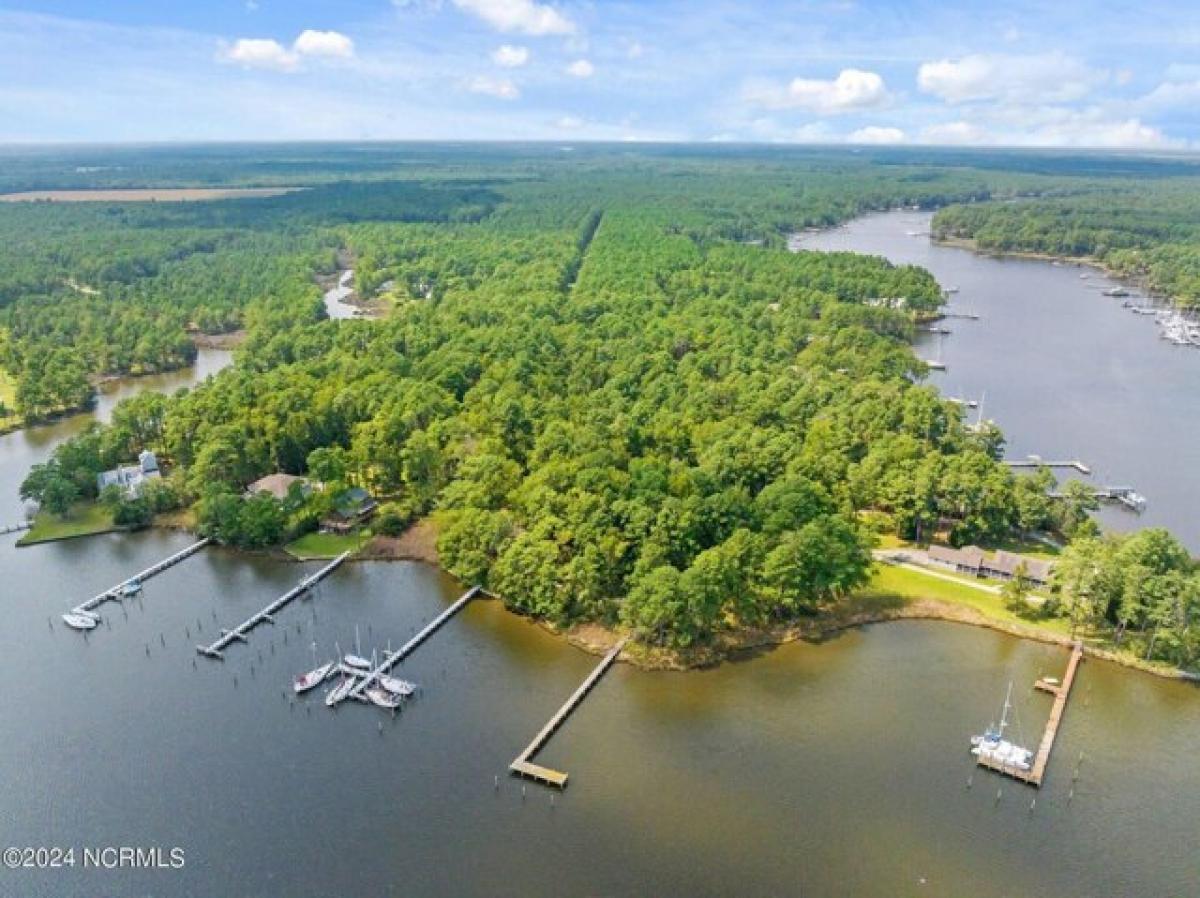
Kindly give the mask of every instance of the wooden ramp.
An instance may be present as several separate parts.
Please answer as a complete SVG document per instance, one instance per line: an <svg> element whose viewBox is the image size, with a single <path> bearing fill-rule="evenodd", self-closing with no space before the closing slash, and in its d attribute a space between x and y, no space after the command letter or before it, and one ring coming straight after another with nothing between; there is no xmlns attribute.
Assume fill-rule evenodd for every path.
<svg viewBox="0 0 1200 898"><path fill-rule="evenodd" d="M568 774L535 764L530 761L587 695L620 654L628 640L624 639L605 655L598 665L510 765L510 772L561 789L566 787Z"/></svg>
<svg viewBox="0 0 1200 898"><path fill-rule="evenodd" d="M1032 768L1024 770L987 758L979 757L978 764L1036 787L1041 786L1078 666L1083 656L1082 642L1075 642L1062 683L1056 683L1044 678L1037 681L1034 686L1055 696L1054 701Z"/></svg>

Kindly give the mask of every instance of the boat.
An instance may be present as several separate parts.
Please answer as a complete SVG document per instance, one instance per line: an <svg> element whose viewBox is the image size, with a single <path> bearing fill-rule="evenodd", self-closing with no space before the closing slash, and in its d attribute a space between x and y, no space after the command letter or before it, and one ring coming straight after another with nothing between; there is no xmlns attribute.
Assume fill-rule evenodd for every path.
<svg viewBox="0 0 1200 898"><path fill-rule="evenodd" d="M344 677L341 682L328 692L325 699L325 704L330 707L334 707L346 698L354 687L357 681L350 677Z"/></svg>
<svg viewBox="0 0 1200 898"><path fill-rule="evenodd" d="M344 656L343 661L345 665L358 671L367 672L372 669L372 665L369 660L361 656L361 651L359 629L356 624L356 630L355 653L348 653Z"/></svg>
<svg viewBox="0 0 1200 898"><path fill-rule="evenodd" d="M972 736L970 740L970 753L983 761L989 761L1004 768L1026 771L1032 770L1033 752L1023 747L1004 739L1004 732L1008 725L1008 717L1013 708L1011 701L1012 685L1011 680L1008 686L999 726L988 727L982 735Z"/></svg>
<svg viewBox="0 0 1200 898"><path fill-rule="evenodd" d="M394 710L400 706L404 697L392 693L386 689L378 686L374 686L365 690L365 694L370 702L379 707L389 710Z"/></svg>
<svg viewBox="0 0 1200 898"><path fill-rule="evenodd" d="M315 640L311 645L314 668L306 673L296 677L293 683L294 691L298 694L308 691L326 680L334 671L336 664L332 661L320 665L316 665L316 645Z"/></svg>
<svg viewBox="0 0 1200 898"><path fill-rule="evenodd" d="M408 697L414 694L416 690L416 684L410 682L402 679L385 675L381 675L378 679L379 685L387 691L401 697Z"/></svg>
<svg viewBox="0 0 1200 898"><path fill-rule="evenodd" d="M1117 286L1104 291L1103 292L1103 296L1114 297L1126 297L1130 295L1129 291L1122 287Z"/></svg>
<svg viewBox="0 0 1200 898"><path fill-rule="evenodd" d="M120 595L123 597L130 597L138 595L142 590L142 586L140 582L135 580L124 583L120 589Z"/></svg>
<svg viewBox="0 0 1200 898"><path fill-rule="evenodd" d="M1145 496L1135 491L1131 491L1119 493L1116 498L1128 508L1138 513L1144 512L1148 501Z"/></svg>
<svg viewBox="0 0 1200 898"><path fill-rule="evenodd" d="M334 669L334 662L327 662L302 675L296 677L293 684L294 691L298 694L308 691L323 682Z"/></svg>
<svg viewBox="0 0 1200 898"><path fill-rule="evenodd" d="M98 625L98 618L86 612L73 611L62 615L62 619L67 625L76 630L85 631L95 629Z"/></svg>

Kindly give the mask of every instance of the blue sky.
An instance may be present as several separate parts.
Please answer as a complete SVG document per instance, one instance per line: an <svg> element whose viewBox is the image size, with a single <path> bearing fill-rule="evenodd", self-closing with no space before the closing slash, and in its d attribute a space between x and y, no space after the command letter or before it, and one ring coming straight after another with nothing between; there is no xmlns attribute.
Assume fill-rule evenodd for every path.
<svg viewBox="0 0 1200 898"><path fill-rule="evenodd" d="M645 0L641 2L509 0L188 0L176 3L103 0L0 0L0 142L327 139L571 139L943 144L1200 149L1200 3L1172 0L1140 2L921 0Z"/></svg>

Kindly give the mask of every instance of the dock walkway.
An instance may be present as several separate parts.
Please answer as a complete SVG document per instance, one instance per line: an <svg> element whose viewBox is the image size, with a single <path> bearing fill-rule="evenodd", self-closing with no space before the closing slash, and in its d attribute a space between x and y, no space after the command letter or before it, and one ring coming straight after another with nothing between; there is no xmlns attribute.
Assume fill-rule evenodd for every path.
<svg viewBox="0 0 1200 898"><path fill-rule="evenodd" d="M107 601L121 599L124 588L136 584L140 585L152 577L181 562L210 544L210 539L205 538L196 542L141 572L129 578L73 608L72 613L82 613L95 617L92 610Z"/></svg>
<svg viewBox="0 0 1200 898"><path fill-rule="evenodd" d="M235 641L248 642L246 634L264 621L274 623L273 615L299 596L310 589L341 565L351 553L347 550L319 571L302 579L296 586L232 630L222 630L222 635L208 646L196 646L197 652L207 657L223 661L223 650Z"/></svg>
<svg viewBox="0 0 1200 898"><path fill-rule="evenodd" d="M406 657L479 594L483 588L477 585L471 588L402 646L392 653L385 654L381 662L366 675L349 693L347 697L365 701L365 690L369 688L382 676L388 673L394 665Z"/></svg>
<svg viewBox="0 0 1200 898"><path fill-rule="evenodd" d="M978 764L1036 787L1041 786L1078 666L1083 656L1082 642L1075 642L1066 671L1060 684L1043 678L1035 683L1036 688L1051 693L1055 698L1032 768L1026 771L983 757L978 757Z"/></svg>
<svg viewBox="0 0 1200 898"><path fill-rule="evenodd" d="M613 649L609 651L590 674L510 765L510 772L562 789L566 787L568 774L532 763L530 759L534 757L585 697L614 662L628 641L623 638Z"/></svg>
<svg viewBox="0 0 1200 898"><path fill-rule="evenodd" d="M32 522L25 522L12 525L5 525L0 528L0 535L5 534L9 534L28 530L32 528Z"/></svg>
<svg viewBox="0 0 1200 898"><path fill-rule="evenodd" d="M1071 468L1085 475L1091 475L1092 469L1081 460L1074 459L1068 460L1044 460L1039 457L1033 456L1027 459L1017 460L1005 460L1001 463L1010 468L1033 468L1044 467L1052 469Z"/></svg>

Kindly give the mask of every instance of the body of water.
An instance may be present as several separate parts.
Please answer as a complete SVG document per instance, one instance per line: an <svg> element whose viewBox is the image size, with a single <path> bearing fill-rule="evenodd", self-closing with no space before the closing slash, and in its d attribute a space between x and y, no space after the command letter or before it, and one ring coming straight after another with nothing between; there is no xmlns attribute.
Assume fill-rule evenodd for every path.
<svg viewBox="0 0 1200 898"><path fill-rule="evenodd" d="M232 351L216 349L200 349L195 363L192 367L162 374L114 379L102 384L97 392L97 403L92 411L63 418L50 424L34 426L0 436L0 524L14 524L23 518L24 509L18 497L19 487L32 465L47 461L58 444L83 430L94 420L107 421L118 401L147 390L170 394L181 388L192 386L230 364L232 360Z"/></svg>
<svg viewBox="0 0 1200 898"><path fill-rule="evenodd" d="M1042 791L975 769L967 739L996 718L1009 679L1015 683L1018 739L1035 744L1051 699L1029 688L1040 674L1061 675L1067 652L976 628L920 621L870 626L818 645L795 644L702 672L652 674L616 665L537 759L572 776L565 794L511 779L506 766L597 661L490 600L475 600L397 669L424 689L397 718L358 704L329 711L319 691L293 701L289 683L318 659L350 649L358 626L364 652L398 645L460 594L464 586L429 566L409 563L348 563L217 662L198 657L193 647L263 607L314 567L210 548L149 582L141 598L102 608L105 623L87 636L64 628L58 614L188 543L188 535L148 530L18 549L0 543L0 653L9 674L0 681L0 797L4 846L182 848L185 866L174 870L0 870L0 894L61 897L106 894L261 896L395 895L399 896L750 895L1076 898L1195 895L1200 881L1200 775L1191 759L1200 738L1200 691L1090 660L1081 669ZM3 482L18 482L35 452L0 454Z"/></svg>
<svg viewBox="0 0 1200 898"><path fill-rule="evenodd" d="M996 421L1006 434L1008 457L1018 459L1032 453L1047 459L1080 459L1092 468L1092 484L1131 486L1149 499L1141 516L1114 506L1100 513L1103 525L1120 530L1146 526L1168 526L1196 553L1200 548L1200 350L1166 343L1152 317L1132 314L1118 298L1104 297L1103 291L1120 285L1094 269L1030 259L989 257L961 248L933 244L929 237L930 214L896 211L858 219L839 229L801 237L800 248L868 253L927 268L945 288L958 287L948 306L952 312L978 313L980 320L946 319L949 336L923 335L918 348L926 358L940 357L947 370L932 372L930 378L946 395L984 401L983 415Z"/></svg>

